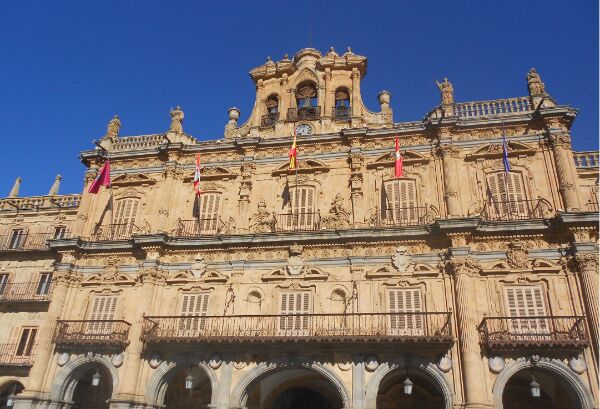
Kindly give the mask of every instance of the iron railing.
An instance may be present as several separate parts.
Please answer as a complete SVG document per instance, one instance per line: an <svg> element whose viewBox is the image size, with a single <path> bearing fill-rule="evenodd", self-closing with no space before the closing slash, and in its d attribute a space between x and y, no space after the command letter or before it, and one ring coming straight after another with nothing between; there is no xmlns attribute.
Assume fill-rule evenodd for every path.
<svg viewBox="0 0 600 409"><path fill-rule="evenodd" d="M158 316L144 317L141 340L152 343L187 342L300 342L316 341L325 342L362 341L367 342L390 341L415 343L452 344L453 338L449 312L433 313L369 313L323 314L257 315L209 316Z"/></svg>
<svg viewBox="0 0 600 409"><path fill-rule="evenodd" d="M58 320L53 342L60 347L81 345L94 346L118 346L123 347L128 344L128 335L131 324L122 320Z"/></svg>
<svg viewBox="0 0 600 409"><path fill-rule="evenodd" d="M10 283L0 284L0 303L9 302L46 302L50 301L50 292L52 284L51 282L38 281L40 282Z"/></svg>
<svg viewBox="0 0 600 409"><path fill-rule="evenodd" d="M404 207L392 209L386 209L378 211L377 226L380 227L390 227L413 226L424 225L433 223L433 216L429 214L426 206L414 206L410 207Z"/></svg>
<svg viewBox="0 0 600 409"><path fill-rule="evenodd" d="M278 120L280 115L279 112L271 112L273 113L268 113L262 116L261 119L261 127L265 128L272 127L273 127Z"/></svg>
<svg viewBox="0 0 600 409"><path fill-rule="evenodd" d="M48 240L54 237L51 233L30 233L23 231L20 233L16 231L13 231L3 236L0 236L0 251L18 251L41 250L48 250Z"/></svg>
<svg viewBox="0 0 600 409"><path fill-rule="evenodd" d="M124 240L130 239L133 234L138 232L139 230L135 224L131 223L123 223L119 224L100 224L95 227L90 238L94 241L101 241Z"/></svg>
<svg viewBox="0 0 600 409"><path fill-rule="evenodd" d="M21 347L22 351L18 351L20 345L16 344L0 344L0 366L7 367L5 366L21 367L25 367L32 366L34 357L35 345L25 345Z"/></svg>
<svg viewBox="0 0 600 409"><path fill-rule="evenodd" d="M514 200L500 201L488 200L484 207L482 215L485 220L494 221L508 221L519 220L542 219L544 218L545 207L542 200L537 199L535 200Z"/></svg>
<svg viewBox="0 0 600 409"><path fill-rule="evenodd" d="M337 107L333 107L332 110L332 116L334 120L334 121L338 121L342 122L345 121L349 121L352 113L351 107L347 106L339 106Z"/></svg>
<svg viewBox="0 0 600 409"><path fill-rule="evenodd" d="M279 214L275 216L275 231L315 231L320 229L320 216L318 212L300 212L298 213L293 213Z"/></svg>
<svg viewBox="0 0 600 409"><path fill-rule="evenodd" d="M480 343L489 349L535 348L539 347L558 348L581 348L587 346L589 342L586 333L584 323L584 317L580 316L534 316L530 317L485 317L478 328L480 336Z"/></svg>
<svg viewBox="0 0 600 409"><path fill-rule="evenodd" d="M182 237L205 236L211 236L219 234L223 223L217 218L207 218L205 219L183 220L179 220L175 232L176 236Z"/></svg>
<svg viewBox="0 0 600 409"><path fill-rule="evenodd" d="M287 120L291 122L295 122L305 120L317 120L321 118L321 106L308 106L310 107L290 108L288 110Z"/></svg>

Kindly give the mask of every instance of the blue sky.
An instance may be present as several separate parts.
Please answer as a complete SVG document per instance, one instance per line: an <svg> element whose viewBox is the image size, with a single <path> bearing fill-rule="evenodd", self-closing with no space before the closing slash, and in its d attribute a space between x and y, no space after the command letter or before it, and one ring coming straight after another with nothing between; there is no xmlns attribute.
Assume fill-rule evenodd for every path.
<svg viewBox="0 0 600 409"><path fill-rule="evenodd" d="M527 95L525 76L530 67L536 67L552 96L559 102L581 109L572 131L575 150L598 149L598 1L585 0L571 2L522 0L497 2L477 1L311 1L256 1L44 1L0 2L0 137L5 145L0 150L1 167L0 196L7 194L16 176L23 176L22 195L46 194L58 172L63 175L62 194L82 191L84 168L77 159L80 151L93 147L92 141L104 134L107 121L118 113L123 123L122 136L162 132L168 128L170 107L180 104L185 112L184 130L200 139L222 138L228 107L237 106L242 112L242 121L249 115L254 99L254 88L247 71L265 61L267 56L279 59L309 45L309 30L312 26L312 46L325 52L331 45L341 52L350 44L355 52L369 57L368 73L362 84L363 99L370 108L377 109L377 93L383 89L391 90L395 121L419 120L440 100L434 81L446 76L453 82L457 102Z"/></svg>

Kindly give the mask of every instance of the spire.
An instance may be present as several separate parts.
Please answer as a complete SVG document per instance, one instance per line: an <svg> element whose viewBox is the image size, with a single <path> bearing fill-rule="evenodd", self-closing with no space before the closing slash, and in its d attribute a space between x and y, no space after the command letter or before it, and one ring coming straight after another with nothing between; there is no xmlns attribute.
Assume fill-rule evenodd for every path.
<svg viewBox="0 0 600 409"><path fill-rule="evenodd" d="M17 177L13 186L8 196L10 198L18 197L20 186L22 179L21 177Z"/></svg>
<svg viewBox="0 0 600 409"><path fill-rule="evenodd" d="M58 194L60 185L60 182L62 178L62 177L60 174L56 176L55 180L48 193L48 196L53 196Z"/></svg>

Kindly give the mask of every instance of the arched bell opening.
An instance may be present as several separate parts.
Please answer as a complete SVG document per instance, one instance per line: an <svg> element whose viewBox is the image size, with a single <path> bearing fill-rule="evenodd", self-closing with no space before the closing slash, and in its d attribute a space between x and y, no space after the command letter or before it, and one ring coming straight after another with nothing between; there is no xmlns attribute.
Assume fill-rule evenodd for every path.
<svg viewBox="0 0 600 409"><path fill-rule="evenodd" d="M283 369L271 372L252 383L249 388L247 401L245 406L249 409L340 409L344 407L343 400L339 390L331 381L321 374L306 368L294 368L292 369Z"/></svg>
<svg viewBox="0 0 600 409"><path fill-rule="evenodd" d="M71 409L86 409L90 408L99 409L108 409L110 400L113 392L113 383L110 373L101 365L89 367L89 364L76 381L77 382L72 397L73 404Z"/></svg>
<svg viewBox="0 0 600 409"><path fill-rule="evenodd" d="M16 396L24 390L24 386L20 382L16 381L10 381L0 387L0 409L8 409L14 406Z"/></svg>
<svg viewBox="0 0 600 409"><path fill-rule="evenodd" d="M164 399L164 405L166 409L205 409L210 405L212 396L212 386L209 378L205 371L201 368L196 366L192 368L179 370L171 379L168 383Z"/></svg>
<svg viewBox="0 0 600 409"><path fill-rule="evenodd" d="M391 372L384 377L379 385L376 408L379 409L397 409L395 408L410 409L424 408L433 409L443 409L446 407L443 394L433 379L432 379L424 372L413 368L407 369L401 369L399 368Z"/></svg>
<svg viewBox="0 0 600 409"><path fill-rule="evenodd" d="M561 382L560 377L553 373L537 368L533 370L529 368L517 372L509 379L504 388L502 395L503 409L577 409L583 408L576 395L566 387L565 382Z"/></svg>

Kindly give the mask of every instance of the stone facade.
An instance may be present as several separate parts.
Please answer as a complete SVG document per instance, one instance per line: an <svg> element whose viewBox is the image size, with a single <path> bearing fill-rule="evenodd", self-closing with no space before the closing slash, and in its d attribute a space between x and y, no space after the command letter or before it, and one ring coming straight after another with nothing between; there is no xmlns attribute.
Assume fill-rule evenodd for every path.
<svg viewBox="0 0 600 409"><path fill-rule="evenodd" d="M247 121L239 126L240 110L231 107L223 140L199 141L185 132L183 107L171 109L169 129L164 134L120 136L121 120L115 115L95 149L82 152L81 159L87 168L82 195L58 195L58 177L48 196L18 198L19 179L8 198L0 200L0 280L0 406L11 400L17 409L86 407L119 408L274 408L306 406L355 409L410 407L453 408L598 408L598 152L573 153L570 131L577 110L553 101L534 69L527 76L529 96L463 103L455 102L451 81L438 82L441 103L417 122L394 122L389 91L379 93L380 112L370 112L362 101L360 82L367 72L367 58L354 53L303 49L292 58L267 62L249 72L257 88L255 106ZM87 188L108 159L112 170L112 187L90 195ZM398 135L405 174L394 179L394 137ZM297 135L298 168L290 172L287 157L294 131ZM201 161L200 197L195 197L192 186L197 152ZM541 398L530 398L532 376L541 386ZM510 172L502 165L504 136ZM404 393L407 378L412 382L412 394Z"/></svg>

